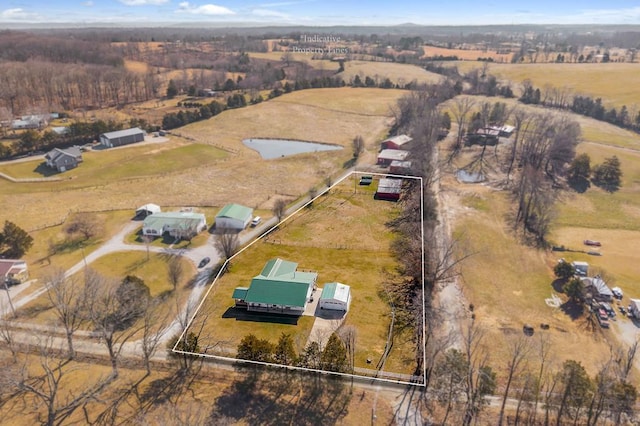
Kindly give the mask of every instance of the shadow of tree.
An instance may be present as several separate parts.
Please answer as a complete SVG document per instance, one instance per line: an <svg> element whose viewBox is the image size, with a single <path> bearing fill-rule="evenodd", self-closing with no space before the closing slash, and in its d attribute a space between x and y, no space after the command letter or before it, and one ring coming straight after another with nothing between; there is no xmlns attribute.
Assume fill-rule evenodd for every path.
<svg viewBox="0 0 640 426"><path fill-rule="evenodd" d="M576 177L578 178L570 179L568 180L568 184L572 189L578 193L584 193L590 188L591 184L589 180L582 177Z"/></svg>
<svg viewBox="0 0 640 426"><path fill-rule="evenodd" d="M561 310L573 320L575 321L583 315L584 311L584 305L573 300L569 300L560 306Z"/></svg>
<svg viewBox="0 0 640 426"><path fill-rule="evenodd" d="M276 314L248 312L246 309L230 307L223 313L222 318L234 318L238 321L242 321L265 322L274 323L295 325L298 323L299 317L295 316L285 316Z"/></svg>
<svg viewBox="0 0 640 426"><path fill-rule="evenodd" d="M618 191L620 187L619 185L614 185L600 182L592 181L595 185L604 190L610 193L612 193Z"/></svg>
<svg viewBox="0 0 640 426"><path fill-rule="evenodd" d="M552 283L553 290L559 293L564 293L564 285L566 284L566 280L564 279L555 279Z"/></svg>
<svg viewBox="0 0 640 426"><path fill-rule="evenodd" d="M229 418L251 425L278 425L285 424L308 425L335 424L346 415L352 394L350 389L342 379L317 374L293 372L284 370L265 370L259 366L254 367L243 367L244 377L233 384L216 400L209 417L209 424L216 424L216 419Z"/></svg>

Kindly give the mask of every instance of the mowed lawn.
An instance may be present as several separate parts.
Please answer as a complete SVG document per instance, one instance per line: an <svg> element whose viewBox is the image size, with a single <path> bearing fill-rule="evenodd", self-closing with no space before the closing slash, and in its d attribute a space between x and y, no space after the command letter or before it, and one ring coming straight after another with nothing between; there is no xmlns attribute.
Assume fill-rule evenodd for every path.
<svg viewBox="0 0 640 426"><path fill-rule="evenodd" d="M200 167L219 160L227 156L227 152L205 144L174 142L164 142L156 144L129 147L120 149L92 151L83 152L83 162L76 168L63 173L54 173L43 164L44 160L6 164L0 165L0 171L16 178L41 178L47 176L61 177L64 181L48 184L57 189L73 186L88 186L116 180L157 175L183 171L195 167Z"/></svg>
<svg viewBox="0 0 640 426"><path fill-rule="evenodd" d="M162 296L163 300L161 309L156 313L158 320L175 315L176 297L182 302L188 297L190 289L186 288L187 283L192 279L195 273L195 268L187 259L180 258L183 270L181 281L177 287L177 292L172 292L173 288L169 281L167 273L167 255L155 253L150 253L148 261L146 251L127 251L111 253L101 257L87 266L107 279L110 285L118 285L126 275L134 275L142 279L150 290L150 294L154 298ZM51 324L56 322L56 317L51 305L48 295L45 293L18 310L19 319L41 324ZM84 271L80 271L71 278L79 292L83 285L84 279Z"/></svg>
<svg viewBox="0 0 640 426"><path fill-rule="evenodd" d="M392 286L397 279L397 262L391 255L388 248L392 238L391 232L383 225L397 213L398 204L374 200L371 193L352 194L353 184L349 181L327 196L320 197L311 208L305 209L265 240L260 240L242 252L232 261L230 271L216 281L196 319L204 322L208 342L202 343L212 345L221 342L232 354L245 334L253 333L275 343L282 332L293 334L298 352L304 348L315 319L302 316L295 325L284 323L279 316L251 313L252 320L246 320L247 313L233 308L234 302L231 296L235 287L249 285L252 278L258 275L268 260L278 257L298 263L300 269L318 271L317 285L321 289L325 283L337 281L351 286L353 299L344 324L355 326L357 331L356 352L356 366L372 368L365 361L370 358L377 362L384 350L390 319L391 309L383 299L386 293L384 286ZM415 347L407 336L397 336L393 349L385 367L385 371L411 373L415 370ZM243 314L238 318L237 311Z"/></svg>
<svg viewBox="0 0 640 426"><path fill-rule="evenodd" d="M605 105L609 107L615 106L618 110L623 104L629 108L640 103L636 91L629 89L640 86L640 63L590 63L580 64L570 63L528 64L509 64L489 63L488 72L498 78L511 81L514 85L518 86L526 79L530 79L535 87L542 91L545 85L550 85L557 88L568 88L574 94L590 96L594 99L600 97ZM482 68L483 62L464 62L448 62L444 65L454 65L464 72L474 68Z"/></svg>

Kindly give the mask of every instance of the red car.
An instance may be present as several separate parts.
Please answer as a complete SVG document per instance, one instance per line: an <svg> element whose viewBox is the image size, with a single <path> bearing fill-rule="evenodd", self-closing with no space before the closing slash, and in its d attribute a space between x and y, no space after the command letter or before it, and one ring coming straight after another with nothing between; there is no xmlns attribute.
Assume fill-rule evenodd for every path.
<svg viewBox="0 0 640 426"><path fill-rule="evenodd" d="M602 244L598 241L592 240L586 239L588 240L584 240L584 244L589 246L593 246L600 247L601 245Z"/></svg>

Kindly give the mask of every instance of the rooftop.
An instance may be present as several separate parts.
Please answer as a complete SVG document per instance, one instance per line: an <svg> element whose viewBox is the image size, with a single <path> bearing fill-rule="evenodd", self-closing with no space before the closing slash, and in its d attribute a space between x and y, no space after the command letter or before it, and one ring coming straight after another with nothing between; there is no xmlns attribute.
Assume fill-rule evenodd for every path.
<svg viewBox="0 0 640 426"><path fill-rule="evenodd" d="M144 219L143 226L147 228L154 228L158 229L168 225L176 228L179 225L185 228L191 227L199 223L204 220L206 221L205 214L189 212L159 212L148 216Z"/></svg>
<svg viewBox="0 0 640 426"><path fill-rule="evenodd" d="M105 133L102 135L108 138L112 139L124 137L126 136L144 133L144 131L137 127L133 128Z"/></svg>
<svg viewBox="0 0 640 426"><path fill-rule="evenodd" d="M408 143L412 141L412 138L407 135L402 134L404 135L398 135L384 140L383 143L386 142L392 142L397 145L400 146Z"/></svg>
<svg viewBox="0 0 640 426"><path fill-rule="evenodd" d="M0 259L0 276L5 276L13 269L17 267L21 269L25 269L27 265L24 260L9 259Z"/></svg>
<svg viewBox="0 0 640 426"><path fill-rule="evenodd" d="M409 151L390 149L384 149L378 154L378 158L393 160L397 160L401 161L406 159L410 153L409 152Z"/></svg>
<svg viewBox="0 0 640 426"><path fill-rule="evenodd" d="M253 213L253 209L237 204L226 204L215 217L224 217L236 219L242 221L248 220L247 218L251 217Z"/></svg>
<svg viewBox="0 0 640 426"><path fill-rule="evenodd" d="M349 296L350 287L341 283L336 282L325 284L321 295L320 300L333 299L339 300L344 302L348 302Z"/></svg>

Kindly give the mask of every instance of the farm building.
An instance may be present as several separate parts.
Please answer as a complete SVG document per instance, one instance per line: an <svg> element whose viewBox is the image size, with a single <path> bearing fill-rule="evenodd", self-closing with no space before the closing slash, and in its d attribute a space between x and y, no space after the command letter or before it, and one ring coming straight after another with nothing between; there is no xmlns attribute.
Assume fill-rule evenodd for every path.
<svg viewBox="0 0 640 426"><path fill-rule="evenodd" d="M308 271L297 271L298 263L277 258L271 260L266 263L261 273L253 278L249 287L237 287L234 291L232 296L235 300L236 306L245 308L249 311L277 313L291 315L302 315L308 302L312 300L312 294L316 287L317 273Z"/></svg>
<svg viewBox="0 0 640 426"><path fill-rule="evenodd" d="M406 160L410 153L408 151L396 149L383 149L378 155L377 160L377 164L383 166L388 166L394 161L402 161Z"/></svg>
<svg viewBox="0 0 640 426"><path fill-rule="evenodd" d="M395 201L399 200L402 188L402 179L383 178L379 180L378 187L375 194L375 198L378 199L390 200Z"/></svg>
<svg viewBox="0 0 640 426"><path fill-rule="evenodd" d="M499 140L500 131L495 129L487 127L489 128L480 128L474 133L467 135L465 140L467 146L475 144L482 145L484 146L489 145L493 146L497 144Z"/></svg>
<svg viewBox="0 0 640 426"><path fill-rule="evenodd" d="M143 235L156 236L161 236L165 233L169 233L170 236L177 238L189 238L196 235L207 227L205 215L200 213L186 212L158 212L146 217L144 220L142 230Z"/></svg>
<svg viewBox="0 0 640 426"><path fill-rule="evenodd" d="M47 126L49 121L49 115L43 115L34 114L30 115L25 115L18 119L11 121L11 127L13 130L24 129L39 129Z"/></svg>
<svg viewBox="0 0 640 426"><path fill-rule="evenodd" d="M79 163L83 161L80 149L77 147L64 148L66 149L55 148L46 154L45 155L45 160L47 166L61 172L77 167Z"/></svg>
<svg viewBox="0 0 640 426"><path fill-rule="evenodd" d="M133 128L117 131L105 133L100 135L100 141L102 145L109 148L114 147L126 145L137 142L144 141L145 132L137 127Z"/></svg>
<svg viewBox="0 0 640 426"><path fill-rule="evenodd" d="M412 162L410 161L397 161L397 160L391 162L389 170L390 173L399 174L406 174L411 172Z"/></svg>
<svg viewBox="0 0 640 426"><path fill-rule="evenodd" d="M596 300L609 302L613 300L613 294L612 290L608 287L604 281L599 275L594 277L585 277L581 279L587 291L591 291L593 296Z"/></svg>
<svg viewBox="0 0 640 426"><path fill-rule="evenodd" d="M241 231L249 224L252 219L253 209L237 204L226 204L216 216L215 221L216 229L231 229Z"/></svg>
<svg viewBox="0 0 640 426"><path fill-rule="evenodd" d="M0 259L0 284L4 285L5 284L10 285L22 283L28 279L28 270L26 261L22 260Z"/></svg>
<svg viewBox="0 0 640 426"><path fill-rule="evenodd" d="M629 313L635 318L640 320L640 299L630 299L629 309Z"/></svg>
<svg viewBox="0 0 640 426"><path fill-rule="evenodd" d="M318 305L320 309L347 311L351 300L350 286L337 282L332 283L327 283L322 290Z"/></svg>
<svg viewBox="0 0 640 426"><path fill-rule="evenodd" d="M136 209L136 217L146 217L152 214L159 213L161 212L161 207L155 204L150 203L142 206Z"/></svg>
<svg viewBox="0 0 640 426"><path fill-rule="evenodd" d="M583 276L583 277L588 275L588 271L589 265L587 262L579 261L573 261L571 264L573 267L575 271L576 275Z"/></svg>
<svg viewBox="0 0 640 426"><path fill-rule="evenodd" d="M403 134L389 138L381 142L381 150L390 149L399 150L403 149L406 150L410 145L413 139L407 135Z"/></svg>

